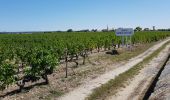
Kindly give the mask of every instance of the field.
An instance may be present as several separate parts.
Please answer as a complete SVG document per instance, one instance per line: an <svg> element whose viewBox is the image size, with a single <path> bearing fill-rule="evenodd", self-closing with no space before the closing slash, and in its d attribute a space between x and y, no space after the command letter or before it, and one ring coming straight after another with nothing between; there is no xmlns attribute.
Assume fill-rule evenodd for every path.
<svg viewBox="0 0 170 100"><path fill-rule="evenodd" d="M76 68L82 65L86 64L86 61L90 55L92 55L95 53L99 53L102 51L115 50L115 51L121 47L121 37L116 37L114 32L63 32L59 33L44 33L22 34L0 34L0 89L3 91L7 89L16 84L19 88L18 92L23 92L26 83L33 83L43 79L46 85L50 83L48 76L54 73L57 74L56 72L61 64L65 65L65 75L62 76L68 78L68 63L75 63ZM169 36L170 36L170 32L149 31L145 32L136 32L132 37L130 42L130 36L126 42L124 43L128 44L132 44L132 48L136 45L148 44L156 42L164 39ZM78 61L82 59L83 62Z"/></svg>

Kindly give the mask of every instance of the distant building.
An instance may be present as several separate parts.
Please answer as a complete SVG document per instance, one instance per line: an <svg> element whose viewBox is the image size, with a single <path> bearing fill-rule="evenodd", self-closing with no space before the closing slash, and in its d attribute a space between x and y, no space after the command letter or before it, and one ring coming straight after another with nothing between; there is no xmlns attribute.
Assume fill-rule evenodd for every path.
<svg viewBox="0 0 170 100"><path fill-rule="evenodd" d="M107 24L107 31L109 31L109 28Z"/></svg>
<svg viewBox="0 0 170 100"><path fill-rule="evenodd" d="M155 31L156 30L154 25L153 27L153 31Z"/></svg>

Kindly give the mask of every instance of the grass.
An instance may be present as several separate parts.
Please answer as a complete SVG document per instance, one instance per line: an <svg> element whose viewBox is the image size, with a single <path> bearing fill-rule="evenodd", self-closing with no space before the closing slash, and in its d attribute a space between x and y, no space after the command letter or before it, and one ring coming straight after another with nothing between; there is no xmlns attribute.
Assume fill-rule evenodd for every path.
<svg viewBox="0 0 170 100"><path fill-rule="evenodd" d="M104 84L100 87L96 88L91 95L88 95L90 96L85 99L90 100L104 100L107 96L112 95L114 95L117 91L119 89L123 87L125 87L129 80L133 78L133 77L139 73L139 72L144 66L146 64L157 55L159 54L161 50L163 50L166 46L166 45L170 43L170 42L168 42L166 43L153 53L149 56L144 59L143 61L127 71L121 74L114 79L111 80L105 84Z"/></svg>
<svg viewBox="0 0 170 100"><path fill-rule="evenodd" d="M135 49L131 51L125 50L118 50L119 54L120 55L113 55L115 56L111 55L107 55L101 56L98 58L103 59L111 59L112 62L117 62L129 60L129 59L138 55L142 53L146 50L148 49L156 43L154 41L153 43L141 44L140 43L137 47L133 48Z"/></svg>

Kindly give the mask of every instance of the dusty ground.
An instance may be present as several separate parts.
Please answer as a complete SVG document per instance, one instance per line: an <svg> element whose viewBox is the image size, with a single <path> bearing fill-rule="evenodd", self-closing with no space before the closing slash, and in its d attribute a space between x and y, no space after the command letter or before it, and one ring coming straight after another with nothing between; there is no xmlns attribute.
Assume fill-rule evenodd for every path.
<svg viewBox="0 0 170 100"><path fill-rule="evenodd" d="M123 64L119 64L115 65L114 66L117 66L116 69L114 69L94 79L86 82L87 83L83 84L77 88L61 97L61 98L58 99L60 100L83 100L94 91L92 90L94 89L101 86L103 84L107 83L110 79L114 79L115 77L121 73L125 72L126 71L134 66L140 62L144 60L143 59L147 57L159 48L165 43L170 40L170 39L167 39L167 40L157 44L152 47L143 53L134 58L131 59L122 65ZM111 65L112 66L113 66L114 65Z"/></svg>
<svg viewBox="0 0 170 100"><path fill-rule="evenodd" d="M158 72L162 66L160 66L160 63L166 61L164 60L168 57L170 45L168 45L158 56L153 59L147 64L145 66L140 72L140 73L131 80L129 80L129 82L126 87L121 89L117 94L107 98L107 100L139 100L141 99L141 95L143 95L143 93L147 87L150 83L153 78Z"/></svg>
<svg viewBox="0 0 170 100"><path fill-rule="evenodd" d="M86 65L81 65L77 68L74 68L74 70L76 74L74 75L71 67L69 69L69 77L67 78L65 78L64 66L62 63L59 68L54 74L49 76L50 82L50 84L48 85L36 85L37 83L36 84L35 82L35 86L31 86L28 92L24 93L10 93L10 92L19 88L15 86L15 85L8 88L7 90L0 93L1 98L0 99L7 100L32 100L49 99L53 99L62 95L70 91L74 91L76 90L75 88L79 86L80 86L81 88L82 84L86 84L92 80L97 79L97 77L112 70L116 69L120 66L121 66L128 62L126 61L128 57L125 56L127 56L131 57L136 55L141 52L147 48L149 48L150 44L146 44L148 45L139 45L133 49L135 49L136 50L128 52L129 51L124 54L117 55L118 56L112 55L106 55L105 52L97 53L92 54L89 58L89 61L87 61ZM148 52L152 51L150 48L149 51L144 54L140 56L137 56L140 58L145 55L149 53ZM69 67L70 66L74 66L74 63L69 63ZM124 50L119 50L120 54L122 52L124 53ZM137 58L134 58L128 61L129 62L133 60ZM43 82L43 80L40 80L39 83ZM9 92L9 94L5 94L8 92ZM100 86L100 82L96 82L99 83ZM5 97L1 97L5 95ZM139 51L139 52L137 51L138 49ZM27 84L28 86L30 85L28 84Z"/></svg>

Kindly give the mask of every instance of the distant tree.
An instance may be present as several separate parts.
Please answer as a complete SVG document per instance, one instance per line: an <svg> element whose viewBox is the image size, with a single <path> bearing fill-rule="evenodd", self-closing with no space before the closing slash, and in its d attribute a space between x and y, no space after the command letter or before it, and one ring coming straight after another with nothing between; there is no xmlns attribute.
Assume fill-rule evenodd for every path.
<svg viewBox="0 0 170 100"><path fill-rule="evenodd" d="M91 32L97 32L97 29L92 29Z"/></svg>
<svg viewBox="0 0 170 100"><path fill-rule="evenodd" d="M57 31L54 32L64 32L59 30Z"/></svg>
<svg viewBox="0 0 170 100"><path fill-rule="evenodd" d="M170 31L170 28L166 29L158 29L158 31Z"/></svg>
<svg viewBox="0 0 170 100"><path fill-rule="evenodd" d="M102 32L108 32L108 30L107 29L103 29Z"/></svg>
<svg viewBox="0 0 170 100"><path fill-rule="evenodd" d="M149 31L151 29L147 28L144 28L144 31Z"/></svg>
<svg viewBox="0 0 170 100"><path fill-rule="evenodd" d="M81 30L78 32L89 32L89 29L84 29L86 30Z"/></svg>
<svg viewBox="0 0 170 100"><path fill-rule="evenodd" d="M114 32L115 30L113 27L110 31L109 29L110 32Z"/></svg>
<svg viewBox="0 0 170 100"><path fill-rule="evenodd" d="M158 31L166 31L166 29L158 29Z"/></svg>
<svg viewBox="0 0 170 100"><path fill-rule="evenodd" d="M68 29L67 32L73 32L73 30L72 29Z"/></svg>
<svg viewBox="0 0 170 100"><path fill-rule="evenodd" d="M135 31L142 31L142 28L141 27L137 27L136 26Z"/></svg>

